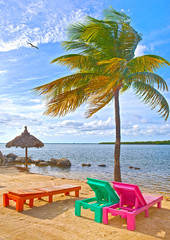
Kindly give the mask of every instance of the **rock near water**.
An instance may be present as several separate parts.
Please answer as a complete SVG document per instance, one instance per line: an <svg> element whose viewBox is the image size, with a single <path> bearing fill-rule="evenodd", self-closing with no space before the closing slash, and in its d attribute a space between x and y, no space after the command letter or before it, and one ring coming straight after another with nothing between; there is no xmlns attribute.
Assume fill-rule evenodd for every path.
<svg viewBox="0 0 170 240"><path fill-rule="evenodd" d="M41 160L41 159L35 161L30 158L29 157L27 163L31 164L35 164L37 166L54 166L62 168L67 168L71 166L71 161L66 158L57 159L52 157L50 161ZM6 156L4 157L0 151L0 159L4 159L5 160L0 160L0 165L1 164L2 164L1 162L6 161L7 164L24 164L25 162L25 157L19 157L16 155L12 153L10 153Z"/></svg>
<svg viewBox="0 0 170 240"><path fill-rule="evenodd" d="M6 158L9 158L15 160L18 156L12 153L10 153L6 155Z"/></svg>
<svg viewBox="0 0 170 240"><path fill-rule="evenodd" d="M59 167L63 168L67 168L71 166L71 162L66 158L57 159L55 158L51 158L50 161L50 165Z"/></svg>
<svg viewBox="0 0 170 240"><path fill-rule="evenodd" d="M71 162L67 159L65 158L61 158L60 160L59 158L56 164L57 167L66 168L70 167L71 166Z"/></svg>
<svg viewBox="0 0 170 240"><path fill-rule="evenodd" d="M92 164L87 164L83 163L82 166L82 167L86 166L90 167L91 165Z"/></svg>
<svg viewBox="0 0 170 240"><path fill-rule="evenodd" d="M6 163L6 159L4 155L3 155L1 151L0 152L0 165L4 165Z"/></svg>
<svg viewBox="0 0 170 240"><path fill-rule="evenodd" d="M50 164L50 162L48 161L44 161L42 162L43 161L39 162L38 166L49 166Z"/></svg>

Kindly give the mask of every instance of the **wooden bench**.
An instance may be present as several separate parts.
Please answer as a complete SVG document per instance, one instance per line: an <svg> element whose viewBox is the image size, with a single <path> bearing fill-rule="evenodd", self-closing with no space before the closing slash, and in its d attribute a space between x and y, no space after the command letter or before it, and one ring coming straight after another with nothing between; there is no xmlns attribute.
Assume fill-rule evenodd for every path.
<svg viewBox="0 0 170 240"><path fill-rule="evenodd" d="M64 185L56 186L51 186L40 188L28 189L24 189L13 191L9 191L8 193L4 193L3 196L3 206L5 207L9 206L9 200L17 201L16 202L16 211L23 211L24 202L25 204L27 199L28 201L29 199L29 206L32 207L33 207L33 202L35 198L38 198L39 200L43 197L44 197L48 196L49 198L48 202L51 203L53 199L53 195L64 193L65 195L69 195L73 190L75 193L75 197L79 197L79 191L81 188L81 186L77 186L68 184Z"/></svg>

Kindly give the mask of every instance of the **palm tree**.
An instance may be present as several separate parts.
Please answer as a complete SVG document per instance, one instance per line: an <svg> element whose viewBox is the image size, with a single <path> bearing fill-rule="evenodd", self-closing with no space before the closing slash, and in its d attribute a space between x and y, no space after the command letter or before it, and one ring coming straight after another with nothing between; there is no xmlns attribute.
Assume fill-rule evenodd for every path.
<svg viewBox="0 0 170 240"><path fill-rule="evenodd" d="M69 41L62 42L63 46L66 50L75 50L76 53L69 54L56 58L51 62L64 65L77 71L75 73L61 78L41 86L35 88L34 90L45 97L46 103L46 109L45 114L52 116L63 116L70 112L75 110L84 103L89 104L88 108L87 117L90 117L109 103L114 99L115 111L115 119L116 137L114 157L114 181L121 181L120 160L120 145L121 141L120 126L119 99L119 94L133 88L135 94L141 98L143 102L149 104L152 109L159 107L158 112L167 120L169 113L169 107L167 102L160 91L168 90L168 86L162 77L154 73L155 70L170 63L162 57L154 55L146 55L134 58L134 51L142 37L130 25L130 18L122 12L118 12L112 9L104 10L104 20L98 20L88 16L85 23L77 23L69 27L68 32Z"/></svg>

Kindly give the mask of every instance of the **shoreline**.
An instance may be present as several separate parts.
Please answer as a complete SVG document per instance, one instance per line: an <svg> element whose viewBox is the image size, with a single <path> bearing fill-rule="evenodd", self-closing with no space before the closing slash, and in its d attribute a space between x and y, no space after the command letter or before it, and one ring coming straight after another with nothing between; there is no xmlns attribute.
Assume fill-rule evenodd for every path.
<svg viewBox="0 0 170 240"><path fill-rule="evenodd" d="M76 217L74 213L75 207L75 201L78 200L93 197L94 193L85 181L72 179L60 178L27 172L23 171L23 169L12 166L4 166L0 168L0 175L1 179L0 186L0 240L27 240L31 239L38 240L42 239L51 240L88 240L111 240L115 239L120 240L142 239L140 240L166 239L168 240L170 236L170 230L168 224L170 221L170 198L164 196L161 210L153 206L149 211L149 218L145 218L144 212L140 214L136 217L136 231L128 231L126 228L126 219L118 217L109 217L109 225L94 222L94 213L88 210L82 209L82 217ZM20 212L16 212L15 207L16 206L14 201L10 201L10 206L6 208L2 206L2 194L11 190L35 188L48 186L61 185L64 184L71 184L81 186L80 197L76 198L72 196L66 196L63 194L54 195L54 200L51 204L47 203L47 197L41 200L35 199L33 208L30 208L28 204L24 204L24 211Z"/></svg>
<svg viewBox="0 0 170 240"><path fill-rule="evenodd" d="M159 195L163 195L169 197L170 197L170 190L169 192L161 190L160 190L158 183L157 183L150 185L150 187L145 184L141 185L142 184L138 184L135 182L130 182L133 184L137 184L141 190L143 192L154 193ZM53 177L61 179L75 180L85 182L86 184L87 180L85 176L85 180L84 178L83 180L84 176L82 171L82 179L78 174L78 177L72 177L70 178L63 173L65 175L61 177L60 176L56 176L56 175L49 172L48 171L48 175L46 172L39 173L33 172L30 170L31 175L32 174L36 174L40 175ZM111 185L112 187L112 181L114 180L109 181L104 179L101 177L99 178L99 177L96 179L100 179L103 180L108 181ZM14 164L14 167L19 168L25 169L24 168L22 164L20 168L20 166L15 166ZM38 166L43 169L45 167ZM123 181L126 182L128 183L128 181ZM30 163L29 165L31 165ZM12 164L11 166L13 166ZM140 174L139 172L138 174ZM93 177L95 178L97 177Z"/></svg>
<svg viewBox="0 0 170 240"><path fill-rule="evenodd" d="M12 170L13 168L16 169L17 172L25 173L28 174L37 175L55 178L56 179L65 180L69 180L81 182L86 183L87 181L87 179L73 178L69 178L65 176L65 177L56 176L52 174L42 173L36 173L29 170L29 167L27 171L24 166L10 165L2 166L1 164L0 169L1 170L1 168L7 168ZM170 191L168 192L160 191L155 187L156 188L151 188L139 185L138 185L141 191L147 193L155 194L159 195L163 195L165 198L170 199ZM112 187L112 181L108 181L110 184ZM1 175L1 171L0 172ZM102 178L101 180L103 180ZM133 184L135 184L134 182Z"/></svg>

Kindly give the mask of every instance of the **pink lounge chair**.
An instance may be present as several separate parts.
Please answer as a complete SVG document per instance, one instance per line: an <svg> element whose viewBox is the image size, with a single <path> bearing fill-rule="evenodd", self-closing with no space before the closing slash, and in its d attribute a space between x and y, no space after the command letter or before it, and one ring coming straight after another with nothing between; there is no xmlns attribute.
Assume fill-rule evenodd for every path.
<svg viewBox="0 0 170 240"><path fill-rule="evenodd" d="M130 230L135 230L135 216L143 211L145 211L145 217L148 217L148 214L149 208L156 204L157 204L158 208L161 208L161 201L163 200L163 196L148 195L142 194L137 185L130 184L118 182L113 182L113 187L116 191L120 198L120 199L119 203L113 205L108 207L104 207L103 210L103 222L104 224L108 224L108 213L110 213L114 216L120 215L123 218L127 218L127 229Z"/></svg>

